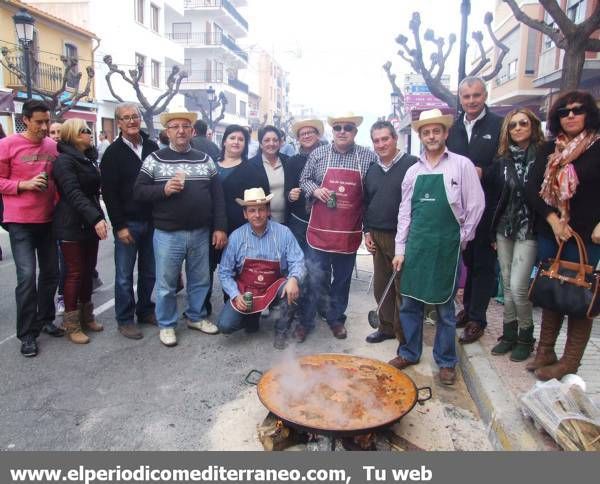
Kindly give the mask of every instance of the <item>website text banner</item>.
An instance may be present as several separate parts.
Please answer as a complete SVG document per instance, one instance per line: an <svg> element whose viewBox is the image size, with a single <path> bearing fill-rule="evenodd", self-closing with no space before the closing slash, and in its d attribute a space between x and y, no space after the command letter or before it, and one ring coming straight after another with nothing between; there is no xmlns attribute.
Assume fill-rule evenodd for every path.
<svg viewBox="0 0 600 484"><path fill-rule="evenodd" d="M218 483L325 483L338 484L424 482L436 484L458 483L463 484L504 484L508 481L553 484L563 484L596 482L600 473L600 460L595 453L424 453L417 452L393 453L358 452L282 452L270 453L248 452L120 452L116 453L104 452L1 452L0 457L0 484L42 484L65 483L87 484L106 483L154 483L183 484L203 482Z"/></svg>

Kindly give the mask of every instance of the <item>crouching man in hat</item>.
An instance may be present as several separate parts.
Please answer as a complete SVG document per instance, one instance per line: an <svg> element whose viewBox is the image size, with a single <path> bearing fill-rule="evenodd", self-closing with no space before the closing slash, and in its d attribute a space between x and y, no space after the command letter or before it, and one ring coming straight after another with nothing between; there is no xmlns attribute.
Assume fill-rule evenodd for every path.
<svg viewBox="0 0 600 484"><path fill-rule="evenodd" d="M398 347L398 356L389 362L399 370L418 363L422 353L424 304L435 305L438 315L433 353L434 359L440 368L440 379L443 384L452 385L455 381L455 368L457 361L455 344L456 322L454 307L454 296L457 282L460 252L473 237L485 206L484 196L476 169L469 159L448 151L445 143L453 120L451 115L444 115L437 109L421 112L419 120L412 123L413 129L418 132L424 150L419 160L407 170L402 185L402 199L399 209L397 233L395 240L395 256L392 262L395 271L402 269L401 284L402 303L400 311L400 319L406 342Z"/></svg>
<svg viewBox="0 0 600 484"><path fill-rule="evenodd" d="M224 306L218 320L219 330L223 333L231 333L245 327L248 332L257 331L261 311L269 307L275 323L274 348L285 349L287 334L293 315L295 305L300 293L300 283L305 271L303 253L291 231L285 226L270 219L270 201L273 195L266 196L262 187L244 190L244 199L235 199L243 208L244 217L248 222L230 234L229 242L222 256L218 272L222 287L230 299Z"/></svg>

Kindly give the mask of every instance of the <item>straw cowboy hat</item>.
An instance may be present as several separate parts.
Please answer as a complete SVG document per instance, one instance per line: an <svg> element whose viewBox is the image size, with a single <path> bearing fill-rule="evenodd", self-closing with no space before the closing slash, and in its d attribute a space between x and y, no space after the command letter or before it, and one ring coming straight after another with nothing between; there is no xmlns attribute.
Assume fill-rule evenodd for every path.
<svg viewBox="0 0 600 484"><path fill-rule="evenodd" d="M327 120L329 125L332 126L335 124L343 123L347 123L354 124L357 128L363 121L363 116L356 116L353 112L349 112L339 116L330 116Z"/></svg>
<svg viewBox="0 0 600 484"><path fill-rule="evenodd" d="M433 124L442 124L448 129L452 126L454 119L452 115L443 115L439 109L435 108L436 109L426 110L421 112L419 116L419 120L413 121L411 125L413 130L418 132L421 127L426 125Z"/></svg>
<svg viewBox="0 0 600 484"><path fill-rule="evenodd" d="M317 131L319 136L323 136L324 129L323 122L318 119L306 119L295 122L292 126L292 130L296 138L298 138L298 133L302 128L307 127L312 127Z"/></svg>
<svg viewBox="0 0 600 484"><path fill-rule="evenodd" d="M162 125L166 128L167 123L173 119L184 119L188 120L192 124L196 122L197 118L197 113L193 112L189 112L185 107L181 106L174 106L174 107L165 112L161 113L160 117L160 121Z"/></svg>
<svg viewBox="0 0 600 484"><path fill-rule="evenodd" d="M244 199L237 198L235 199L238 204L242 206L251 206L264 205L270 202L274 195L272 194L266 196L264 192L263 188L253 188L244 190Z"/></svg>

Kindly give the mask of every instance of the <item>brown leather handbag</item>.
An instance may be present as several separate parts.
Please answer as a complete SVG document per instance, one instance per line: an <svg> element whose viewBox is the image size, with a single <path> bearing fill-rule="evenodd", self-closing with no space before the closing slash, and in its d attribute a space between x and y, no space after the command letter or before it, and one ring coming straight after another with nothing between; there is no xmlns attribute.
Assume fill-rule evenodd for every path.
<svg viewBox="0 0 600 484"><path fill-rule="evenodd" d="M529 298L533 304L558 313L580 318L593 318L600 313L600 299L599 295L600 273L592 266L588 264L588 258L584 242L578 234L574 233L579 253L579 262L573 262L561 260L561 256L565 241L561 241L556 257L539 263L537 272L529 290Z"/></svg>

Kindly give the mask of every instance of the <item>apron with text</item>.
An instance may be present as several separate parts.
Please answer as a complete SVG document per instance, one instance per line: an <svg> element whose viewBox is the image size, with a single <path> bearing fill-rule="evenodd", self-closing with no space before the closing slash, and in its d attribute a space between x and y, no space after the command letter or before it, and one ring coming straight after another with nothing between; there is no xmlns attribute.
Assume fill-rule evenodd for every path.
<svg viewBox="0 0 600 484"><path fill-rule="evenodd" d="M278 252L276 260L272 260L252 258L245 258L241 271L236 280L238 288L242 294L245 292L252 292L253 296L253 306L252 311L245 311L240 313L247 314L260 313L270 305L276 297L279 290L287 281L286 277L282 276L280 264L280 257ZM234 309L239 312L235 305L230 301Z"/></svg>
<svg viewBox="0 0 600 484"><path fill-rule="evenodd" d="M352 254L356 252L362 241L362 229L363 195L362 179L358 159L356 168L329 167L331 156L330 150L326 170L321 186L336 193L336 208L328 208L327 204L315 199L311 212L306 236L307 242L312 248L323 251L346 254Z"/></svg>
<svg viewBox="0 0 600 484"><path fill-rule="evenodd" d="M444 304L451 298L454 292L460 254L460 227L449 204L442 174L430 174L417 176L411 203L411 221L407 241L401 279L401 294L429 304Z"/></svg>

